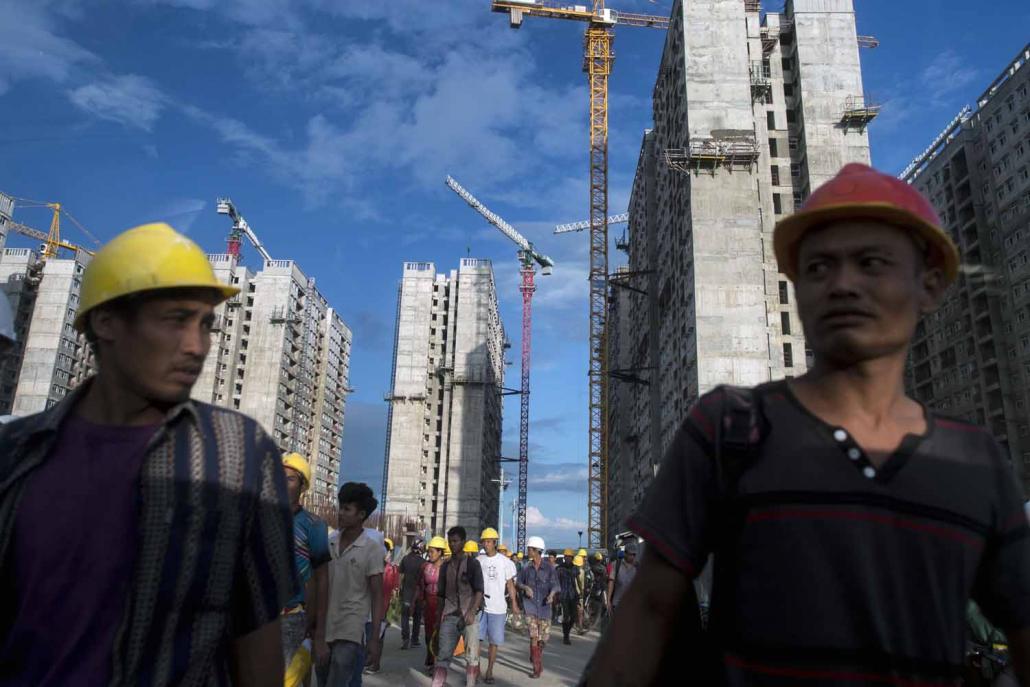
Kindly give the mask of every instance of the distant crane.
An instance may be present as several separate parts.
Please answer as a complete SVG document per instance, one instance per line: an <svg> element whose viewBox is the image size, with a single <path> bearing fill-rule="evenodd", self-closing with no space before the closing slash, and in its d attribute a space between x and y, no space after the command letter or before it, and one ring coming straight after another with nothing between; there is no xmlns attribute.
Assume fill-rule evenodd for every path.
<svg viewBox="0 0 1030 687"><path fill-rule="evenodd" d="M217 198L217 213L227 215L233 222L233 226L227 239L227 253L239 259L241 258L241 248L242 238L245 236L266 262L273 259L258 238L244 218L238 211L230 198Z"/></svg>
<svg viewBox="0 0 1030 687"><path fill-rule="evenodd" d="M553 233L556 235L573 232L577 232L591 228L591 220L584 220L582 221L556 225ZM628 223L629 217L629 213L619 213L621 214L612 215L607 218L607 225L611 225Z"/></svg>
<svg viewBox="0 0 1030 687"><path fill-rule="evenodd" d="M61 219L62 215L71 222L84 234L92 240L95 245L99 246L99 240L76 220L59 202L38 201L22 198L7 196L11 201L10 205L12 214L15 206L22 208L46 208L52 211L52 217L49 232L44 232L12 220L7 225L11 230L21 234L41 241L40 256L43 261L57 256L60 248L73 251L82 251L92 256L95 252L76 244L62 240L61 235Z"/></svg>
<svg viewBox="0 0 1030 687"><path fill-rule="evenodd" d="M532 299L535 288L535 265L540 265L542 275L547 276L552 273L554 262L550 258L535 251L532 245L513 227L485 206L451 177L447 175L445 184L519 247L518 256L520 263L522 306L521 372L518 516L516 551L525 551L526 535L526 519L528 480L528 450L529 416Z"/></svg>
<svg viewBox="0 0 1030 687"><path fill-rule="evenodd" d="M607 515L608 495L608 448L607 444L608 366L606 336L608 289L608 80L614 59L612 48L614 26L618 24L667 30L670 23L668 17L622 12L606 8L603 0L593 0L591 9L584 5L563 5L547 0L491 0L491 11L509 14L510 28L519 29L526 15L586 22L583 70L587 73L589 85L590 197L590 260L589 271L590 301L589 400L588 547L593 548L607 547L609 543Z"/></svg>

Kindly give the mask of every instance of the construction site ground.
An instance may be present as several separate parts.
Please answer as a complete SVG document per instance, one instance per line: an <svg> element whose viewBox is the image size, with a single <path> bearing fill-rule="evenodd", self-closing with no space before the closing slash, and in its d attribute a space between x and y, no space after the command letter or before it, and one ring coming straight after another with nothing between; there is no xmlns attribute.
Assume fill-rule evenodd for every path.
<svg viewBox="0 0 1030 687"><path fill-rule="evenodd" d="M530 685L537 687L552 687L576 685L600 638L598 632L594 631L582 637L573 632L571 647L563 645L560 627L552 627L551 636L544 653L544 673L540 679L534 680L529 677L529 649L528 638L523 632L506 631L506 644L499 649L494 673L497 686ZM400 631L395 625L387 629L380 673L363 677L363 687L429 687L432 681L422 668L424 657L424 646L402 651ZM463 657L453 660L447 681L449 687L465 686L465 663ZM485 673L486 663L485 644L482 665Z"/></svg>

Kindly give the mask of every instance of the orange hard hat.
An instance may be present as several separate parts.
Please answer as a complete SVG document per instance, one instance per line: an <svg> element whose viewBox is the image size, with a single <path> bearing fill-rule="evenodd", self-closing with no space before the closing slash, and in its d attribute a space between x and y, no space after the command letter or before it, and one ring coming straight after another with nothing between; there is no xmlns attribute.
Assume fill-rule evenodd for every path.
<svg viewBox="0 0 1030 687"><path fill-rule="evenodd" d="M834 221L848 219L869 219L880 220L910 232L926 243L928 264L941 268L946 282L951 283L957 278L960 264L958 249L943 228L935 210L928 200L908 183L863 164L851 163L843 167L836 176L815 190L799 211L777 222L774 232L774 249L780 271L793 281L797 280L799 247L801 240L808 231Z"/></svg>

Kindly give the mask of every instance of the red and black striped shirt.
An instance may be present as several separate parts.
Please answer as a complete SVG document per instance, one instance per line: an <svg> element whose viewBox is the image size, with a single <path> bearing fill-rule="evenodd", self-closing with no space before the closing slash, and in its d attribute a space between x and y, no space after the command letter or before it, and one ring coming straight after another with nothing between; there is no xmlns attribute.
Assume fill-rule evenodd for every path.
<svg viewBox="0 0 1030 687"><path fill-rule="evenodd" d="M828 425L806 410L782 381L757 389L768 428L756 455L737 479L732 498L716 465L716 430L722 419L726 391L718 388L701 398L676 437L640 511L630 519L630 526L671 563L693 578L713 552L716 560L711 619L730 685L890 685L916 687L954 684L964 660L966 601L974 597L994 624L1007 629L1030 628L1030 529L1023 511L1023 494L1000 447L985 430L927 411L927 433L909 437L877 468L844 428Z"/></svg>

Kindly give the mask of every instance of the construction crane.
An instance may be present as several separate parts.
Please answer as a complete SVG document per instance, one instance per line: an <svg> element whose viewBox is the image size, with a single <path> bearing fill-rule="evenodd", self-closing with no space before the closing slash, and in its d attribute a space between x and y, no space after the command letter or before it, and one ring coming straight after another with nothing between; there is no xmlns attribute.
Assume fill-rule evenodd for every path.
<svg viewBox="0 0 1030 687"><path fill-rule="evenodd" d="M608 367L606 337L606 324L608 289L608 80L614 59L612 45L615 25L668 29L670 19L661 16L621 12L604 7L604 0L593 0L592 7L581 5L562 5L545 0L491 0L491 11L508 13L511 28L519 29L525 17L533 16L586 22L583 70L587 73L589 86L590 254L589 278L590 296L589 407L588 544L592 549L608 546L608 450L607 445Z"/></svg>
<svg viewBox="0 0 1030 687"><path fill-rule="evenodd" d="M451 177L447 175L445 184L518 246L518 257L521 266L520 273L521 278L520 291L522 295L522 319L520 413L518 520L516 546L517 551L525 551L528 478L528 453L531 335L532 296L535 291L535 265L539 265L543 276L551 275L554 263L550 258L535 251L532 245L513 227L485 206Z"/></svg>
<svg viewBox="0 0 1030 687"><path fill-rule="evenodd" d="M583 221L556 225L553 232L555 235L573 232L578 232L590 228L591 224L590 220L581 220ZM629 217L629 213L619 213L621 214L612 215L607 218L607 225L610 226L620 224L628 223Z"/></svg>
<svg viewBox="0 0 1030 687"><path fill-rule="evenodd" d="M93 256L93 251L73 243L62 240L61 235L61 219L62 215L93 241L95 245L99 246L100 242L58 202L37 201L18 197L8 196L11 201L11 209L12 215L15 206L25 209L34 208L45 208L52 211L52 216L49 231L44 232L12 220L8 223L8 227L13 231L41 241L40 257L43 261L57 256L60 248L73 251L82 251Z"/></svg>
<svg viewBox="0 0 1030 687"><path fill-rule="evenodd" d="M241 248L242 238L245 236L266 262L273 259L258 238L244 218L238 211L230 198L217 198L217 213L227 215L233 222L233 226L227 239L227 253L239 259L241 258Z"/></svg>

